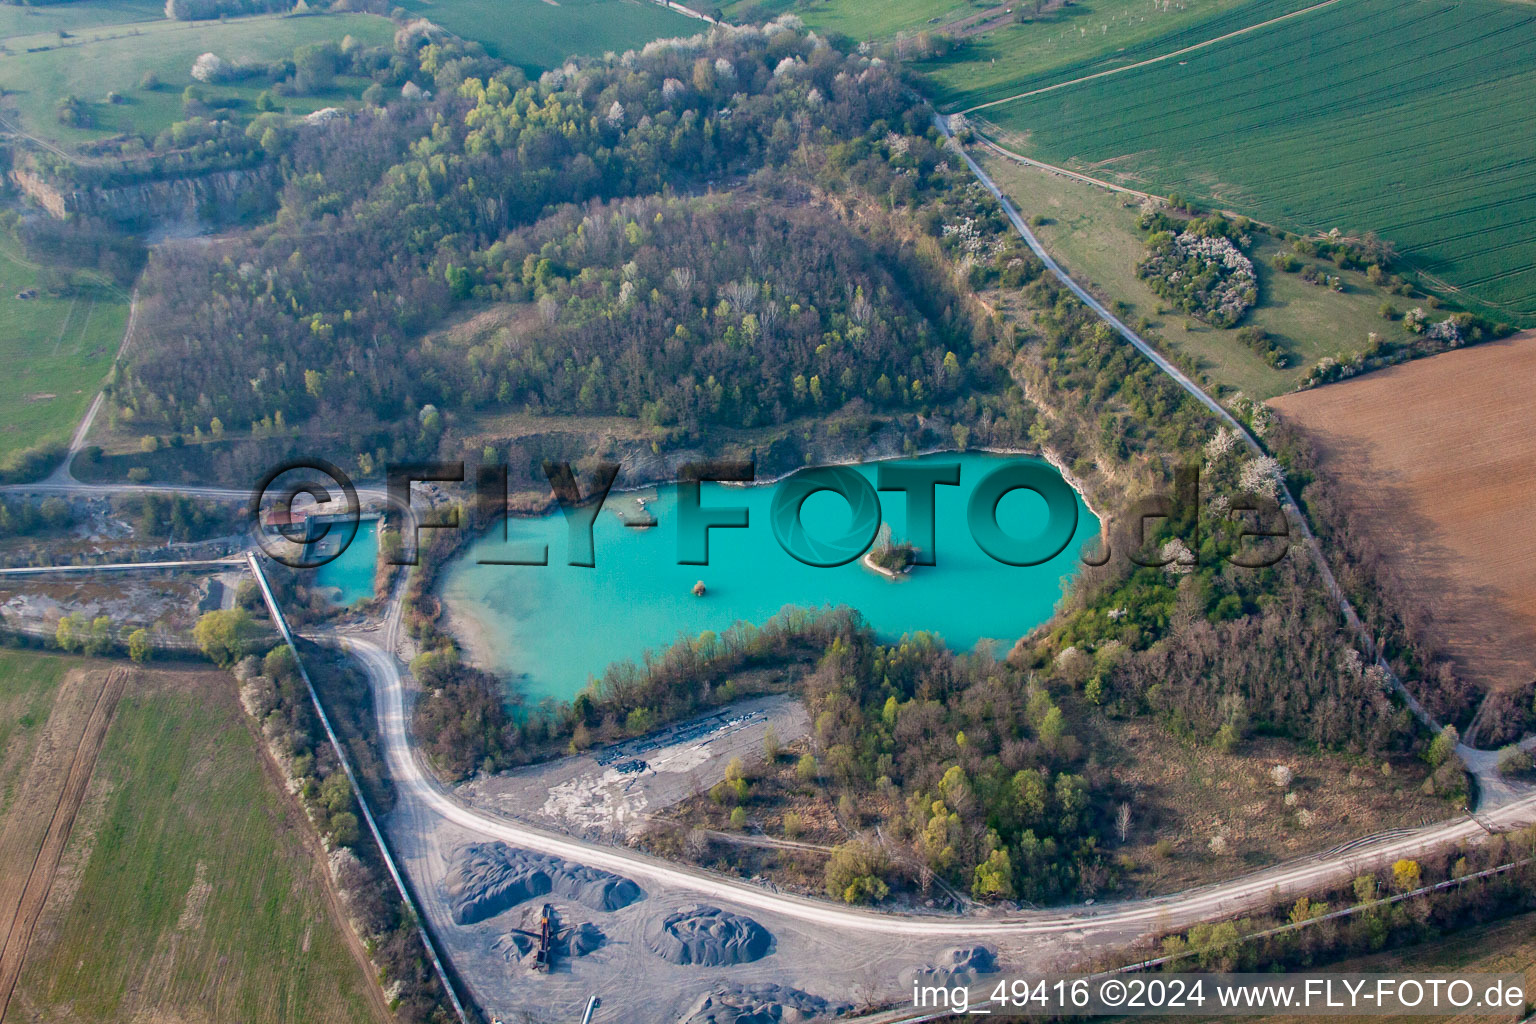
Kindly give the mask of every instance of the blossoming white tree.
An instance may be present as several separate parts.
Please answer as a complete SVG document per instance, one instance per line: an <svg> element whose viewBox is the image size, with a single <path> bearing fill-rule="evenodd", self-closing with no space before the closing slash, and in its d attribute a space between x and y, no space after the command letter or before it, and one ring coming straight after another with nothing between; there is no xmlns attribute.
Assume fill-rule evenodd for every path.
<svg viewBox="0 0 1536 1024"><path fill-rule="evenodd" d="M213 52L206 52L198 57L191 68L190 74L193 79L205 83L212 83L221 80L224 76L226 68L225 62Z"/></svg>

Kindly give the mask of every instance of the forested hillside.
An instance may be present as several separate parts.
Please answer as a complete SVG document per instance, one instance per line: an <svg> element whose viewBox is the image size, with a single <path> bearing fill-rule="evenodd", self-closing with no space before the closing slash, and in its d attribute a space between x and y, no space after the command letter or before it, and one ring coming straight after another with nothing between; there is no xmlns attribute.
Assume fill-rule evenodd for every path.
<svg viewBox="0 0 1536 1024"><path fill-rule="evenodd" d="M783 163L816 138L881 137L886 120L920 134L923 114L888 71L785 29L737 32L704 52L704 43L648 47L647 54L526 82L515 69L469 78L425 111L403 103L363 122L335 127L326 143L299 152L276 224L212 253L183 252L153 262L144 284L156 341L142 351L115 396L139 422L182 433L298 424L313 418L396 420L431 404L441 409L470 403L547 401L588 390L592 408L637 413L649 402L657 419L697 414L675 380L620 379L625 355L645 357L660 328L691 357L719 345L721 370L743 363L728 353L731 343L761 345L753 387L738 402L766 422L809 402L813 360L798 398L792 374L776 374L793 345L843 345L931 388L944 388L951 327L931 321L934 285L902 298L890 273L873 268L870 250L895 246L782 213L664 212L665 202L565 213L537 230L524 230L566 203L702 189L713 179ZM477 298L537 300L550 341L473 364L457 353L422 351L414 340L461 302ZM850 360L828 352L822 401L875 390L876 379L841 379ZM576 340L583 359L550 367L541 354L556 338ZM731 254L690 265L704 244L732 234ZM932 145L907 159L913 177L939 161ZM442 58L430 44L419 51L423 67ZM605 263L630 285L595 273ZM393 159L413 128L422 133ZM350 165L335 182L330 167Z"/></svg>

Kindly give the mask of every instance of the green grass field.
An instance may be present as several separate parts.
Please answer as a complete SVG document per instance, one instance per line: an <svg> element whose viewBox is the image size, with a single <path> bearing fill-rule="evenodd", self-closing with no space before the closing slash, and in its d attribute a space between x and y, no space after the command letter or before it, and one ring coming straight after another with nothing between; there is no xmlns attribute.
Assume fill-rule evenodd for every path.
<svg viewBox="0 0 1536 1024"><path fill-rule="evenodd" d="M11 37L26 36L39 36L61 30L70 31L102 25L115 25L133 22L158 20L164 18L164 5L154 0L72 0L72 2L34 6L11 4L0 5L0 44L9 49L16 49Z"/></svg>
<svg viewBox="0 0 1536 1024"><path fill-rule="evenodd" d="M306 822L261 768L257 748L233 695L233 680L221 673L178 670L140 674L130 683L110 727L55 885L75 888L62 909L53 899L35 934L11 1008L29 1020L206 1020L256 1022L375 1021L362 969L348 951L325 901L321 871L303 839ZM13 673L57 672L72 661L38 654L8 653L0 661L0 686L10 687ZM76 876L63 869L78 862Z"/></svg>
<svg viewBox="0 0 1536 1024"><path fill-rule="evenodd" d="M181 91L193 82L189 70L200 53L213 52L228 61L246 58L266 61L289 56L301 44L325 41L339 42L349 34L367 46L390 42L395 28L387 19L367 14L329 14L294 17L271 15L223 21L161 21L84 27L62 41L54 34L6 39L7 55L0 57L0 88L7 92L0 111L14 111L29 134L66 146L130 131L152 136L183 117ZM360 79L338 79L337 87L325 95L281 98L279 103L299 114L357 97L369 82ZM56 120L57 102L68 94L85 102L96 124L89 128L66 127ZM252 115L254 100L267 82L207 87L209 97L234 97L243 101L236 114ZM140 82L146 72L153 72L163 84L156 90L141 89ZM124 102L110 105L105 96L115 90ZM26 47L50 47L38 52L25 52Z"/></svg>
<svg viewBox="0 0 1536 1024"><path fill-rule="evenodd" d="M995 6L973 0L886 0L880 3L870 3L866 0L733 0L720 6L729 21L763 21L785 14L795 14L818 32L839 32L860 40L884 39L906 31L916 31L938 26ZM694 0L693 7L708 10L701 0ZM937 26L931 24L937 18Z"/></svg>
<svg viewBox="0 0 1536 1024"><path fill-rule="evenodd" d="M637 48L656 38L693 35L710 27L705 23L682 15L647 0L504 0L404 0L404 7L414 15L427 18L462 37L481 42L492 55L516 65L532 75L559 65L571 55L594 55Z"/></svg>
<svg viewBox="0 0 1536 1024"><path fill-rule="evenodd" d="M39 272L25 261L12 238L0 239L0 358L8 369L0 382L0 421L7 426L0 439L0 461L12 453L41 443L67 442L100 387L116 355L126 324L128 301L122 290L103 284L84 286L76 296L53 298L39 290L38 298L23 300L16 297L22 289L39 289Z"/></svg>
<svg viewBox="0 0 1536 1024"><path fill-rule="evenodd" d="M1028 90L1133 63L1310 6L1320 0L1183 0L1165 5L1161 0L1044 0L1040 14L1035 16L1033 0L999 4L985 0L893 0L876 4L863 0L734 0L721 6L729 20L761 21L786 13L797 15L811 28L821 32L839 32L860 40L881 41L926 30L956 36L954 49L945 56L910 62L922 79L924 91L943 110L950 111L1000 99ZM1029 13L1030 21L1006 23L971 36L962 23L985 12L1002 12L1008 7Z"/></svg>
<svg viewBox="0 0 1536 1024"><path fill-rule="evenodd" d="M1012 134L1021 153L1161 193L1178 192L1296 230L1375 231L1397 244L1406 262L1432 286L1489 315L1523 325L1536 324L1536 164L1536 122L1528 99L1536 92L1536 8L1490 0L1460 2L1344 0L1331 6L1180 57L991 108L984 115Z"/></svg>
<svg viewBox="0 0 1536 1024"><path fill-rule="evenodd" d="M1236 340L1236 329L1221 329L1190 319L1181 312L1157 313L1167 306L1134 271L1145 249L1145 236L1138 230L1139 200L978 150L977 157L1026 218L1042 216L1048 221L1032 230L1064 268L1109 303L1124 302L1131 308L1124 319L1133 325L1146 316L1169 347L1194 357L1215 382L1263 399L1295 389L1322 356L1348 356L1366 347L1369 332L1390 340L1407 335L1400 323L1386 321L1377 314L1382 301L1392 301L1403 310L1407 301L1376 288L1361 274L1327 266L1327 272L1344 277L1348 290L1343 293L1303 282L1297 274L1274 271L1268 257L1286 246L1262 233L1250 253L1261 283L1260 303L1244 320L1282 339L1292 361L1286 368L1277 370Z"/></svg>

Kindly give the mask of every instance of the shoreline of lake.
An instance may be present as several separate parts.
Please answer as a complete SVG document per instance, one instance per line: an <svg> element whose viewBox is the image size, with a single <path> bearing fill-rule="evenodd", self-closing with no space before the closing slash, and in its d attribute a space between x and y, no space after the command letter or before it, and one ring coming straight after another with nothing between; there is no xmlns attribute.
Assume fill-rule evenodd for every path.
<svg viewBox="0 0 1536 1024"><path fill-rule="evenodd" d="M847 605L860 610L883 637L924 629L936 632L959 651L984 638L1010 644L1051 619L1056 603L1080 568L1076 556L1099 536L1100 518L1055 454L976 449L960 452L943 448L921 455L826 464L861 467L868 478L879 463L935 459L949 453L973 466L964 479L973 487L990 461L1013 456L1036 458L1052 466L1072 488L1082 514L1069 551L1031 572L981 558L962 522L969 487L937 489L942 526L938 553L947 573L893 574L869 563L866 552L851 566L855 577L806 575L812 571L782 555L765 534L769 495L757 490L793 474L732 486L733 493L751 492L751 541L745 545L735 536L749 531L712 530L710 567L677 567L675 529L633 529L622 525L628 517L600 515L595 526L598 562L608 570L601 578L563 563L564 533L549 534L551 565L531 571L548 575L512 575L476 566L475 547L501 541L493 531L469 543L446 568L437 589L446 615L445 628L470 662L504 677L532 706L547 696L566 701L609 665L665 649L680 637L724 629L737 621L760 623L785 606ZM648 491L660 494L648 511L664 522L674 513L676 497L663 485L648 483L611 492L610 498ZM515 539L538 541L535 532L562 519L552 510L541 515L508 516ZM972 594L981 595L994 592L984 614L957 614ZM696 579L704 579L711 601L701 602L690 593ZM1009 500L1040 502L1034 495ZM891 510L903 519L905 506Z"/></svg>

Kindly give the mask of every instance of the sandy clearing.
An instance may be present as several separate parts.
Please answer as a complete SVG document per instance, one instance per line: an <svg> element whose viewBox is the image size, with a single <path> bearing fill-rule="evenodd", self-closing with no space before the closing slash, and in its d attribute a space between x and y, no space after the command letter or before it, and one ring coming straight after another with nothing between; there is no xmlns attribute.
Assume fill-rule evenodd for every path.
<svg viewBox="0 0 1536 1024"><path fill-rule="evenodd" d="M787 694L747 699L669 727L654 736L522 768L497 776L478 778L459 787L458 794L476 806L589 838L626 841L641 832L654 814L722 780L729 760L737 756L749 764L762 761L763 737L771 724L783 744L807 734L811 723L802 703ZM619 771L623 762L642 762L641 770ZM686 738L670 740L681 729Z"/></svg>
<svg viewBox="0 0 1536 1024"><path fill-rule="evenodd" d="M1320 448L1322 469L1347 496L1356 527L1369 531L1411 588L1411 598L1431 613L1436 638L1462 671L1481 687L1519 686L1536 678L1536 467L1536 331L1403 364L1337 384L1273 399L1272 406L1310 435Z"/></svg>

